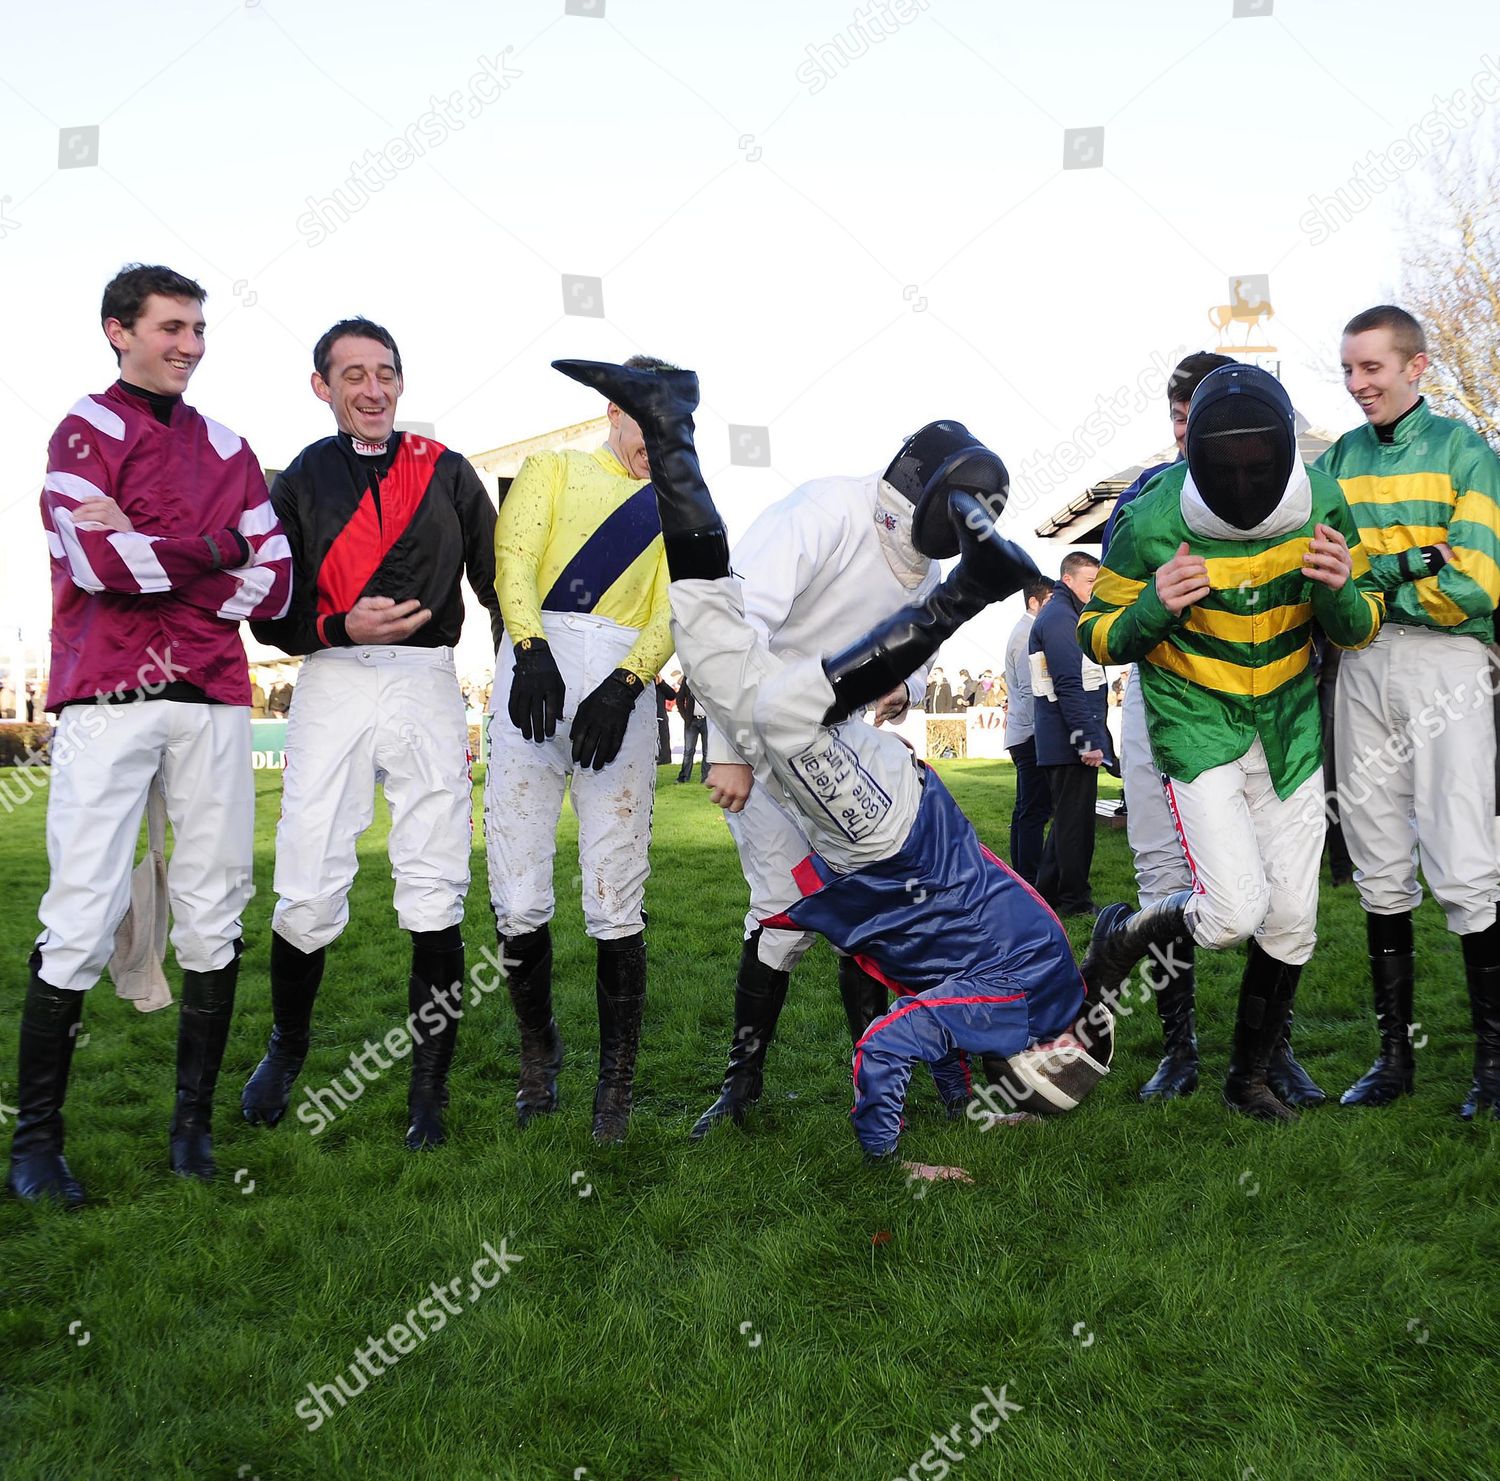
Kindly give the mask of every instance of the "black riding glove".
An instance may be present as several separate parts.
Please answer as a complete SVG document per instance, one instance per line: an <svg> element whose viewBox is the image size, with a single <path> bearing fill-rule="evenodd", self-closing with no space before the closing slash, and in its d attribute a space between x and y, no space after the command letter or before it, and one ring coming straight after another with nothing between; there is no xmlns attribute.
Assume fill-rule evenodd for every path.
<svg viewBox="0 0 1500 1481"><path fill-rule="evenodd" d="M525 739L537 742L554 737L565 699L565 685L545 638L528 638L516 643L514 653L515 665L507 708L510 718Z"/></svg>
<svg viewBox="0 0 1500 1481"><path fill-rule="evenodd" d="M612 762L620 750L632 712L645 686L637 675L623 668L618 668L580 703L572 723L572 758L575 765L598 770Z"/></svg>

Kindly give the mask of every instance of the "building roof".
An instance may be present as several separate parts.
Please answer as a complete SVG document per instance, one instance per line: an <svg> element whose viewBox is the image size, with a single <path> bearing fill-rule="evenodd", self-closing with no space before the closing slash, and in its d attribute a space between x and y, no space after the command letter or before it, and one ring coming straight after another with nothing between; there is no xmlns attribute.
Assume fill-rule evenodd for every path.
<svg viewBox="0 0 1500 1481"><path fill-rule="evenodd" d="M498 483L498 497L502 500L525 458L536 451L585 450L597 447L608 435L608 416L601 416L468 456L468 460L481 475L495 477Z"/></svg>

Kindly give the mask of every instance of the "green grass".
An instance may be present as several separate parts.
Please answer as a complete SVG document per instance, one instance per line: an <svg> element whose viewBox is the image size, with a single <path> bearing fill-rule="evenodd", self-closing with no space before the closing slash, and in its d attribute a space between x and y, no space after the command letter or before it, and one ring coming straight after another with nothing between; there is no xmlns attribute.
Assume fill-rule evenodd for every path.
<svg viewBox="0 0 1500 1481"><path fill-rule="evenodd" d="M820 945L799 970L749 1134L725 1128L697 1147L685 1132L715 1091L727 1038L744 891L724 824L698 787L675 787L663 771L648 899L652 974L636 1120L623 1148L598 1150L588 1136L595 1035L591 950L582 936L571 816L558 854L557 1011L568 1046L561 1114L519 1135L512 1114L517 1036L503 992L482 999L461 1026L447 1149L418 1157L403 1151L405 1067L386 1075L320 1137L292 1119L270 1132L243 1124L235 1103L270 1028L266 977L277 776L260 775L257 873L238 1012L219 1092L217 1185L185 1185L165 1170L176 1013L141 1016L103 983L89 998L68 1104L70 1162L101 1204L73 1217L0 1199L0 1476L9 1477L286 1477L838 1478L941 1475L930 1435L962 1422L960 1478L1473 1479L1497 1475L1497 1129L1456 1120L1471 1056L1459 953L1430 902L1418 915L1419 1093L1384 1114L1325 1108L1284 1129L1238 1119L1217 1103L1240 955L1200 956L1204 1089L1187 1103L1145 1108L1134 1097L1159 1052L1152 1008L1122 1023L1114 1075L1076 1116L990 1133L942 1122L928 1077L914 1079L905 1154L968 1167L974 1186L933 1185L919 1198L897 1170L864 1166L849 1128L848 1044L829 951ZM383 816L363 842L351 929L332 951L304 1084L323 1084L404 1015L408 948L391 910ZM1324 885L1320 944L1299 998L1297 1040L1304 1063L1335 1094L1366 1068L1373 1046L1357 900ZM294 1410L310 1383L330 1383L359 1348L504 1238L522 1263L312 1433ZM18 1009L45 871L43 792L0 822L6 901L0 934L0 1101L13 1091ZM987 842L1003 848L1012 790L1007 765L965 761L942 770ZM1128 898L1133 884L1124 832L1101 831L1094 875L1098 899ZM1001 1388L1021 1408L977 1446L969 1442L970 1408ZM491 931L478 846L467 936L473 961Z"/></svg>

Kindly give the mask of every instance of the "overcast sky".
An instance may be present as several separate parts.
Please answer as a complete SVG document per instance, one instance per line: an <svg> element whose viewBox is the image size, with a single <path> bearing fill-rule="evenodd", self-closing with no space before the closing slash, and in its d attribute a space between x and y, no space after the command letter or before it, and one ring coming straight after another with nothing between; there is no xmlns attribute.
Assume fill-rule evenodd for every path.
<svg viewBox="0 0 1500 1481"><path fill-rule="evenodd" d="M1170 441L1160 367L1219 340L1209 310L1229 301L1231 277L1267 274L1274 316L1256 328L1305 415L1336 432L1358 420L1337 379L1337 330L1351 314L1394 293L1400 257L1390 204L1443 138L1500 98L1500 24L1480 0L1058 0L1043 6L996 0L509 0L234 0L155 0L147 9L90 1L28 6L5 0L0 58L0 272L7 350L0 376L0 664L21 630L40 642L48 624L47 556L35 505L50 432L74 400L114 378L97 315L101 287L126 260L164 261L208 288L209 350L188 399L248 438L265 464L279 467L333 424L307 386L312 342L336 318L364 312L395 332L408 370L401 419L434 422L441 442L471 453L596 415L597 400L547 367L550 358L654 352L699 370L705 395L699 445L733 532L805 478L882 467L908 432L934 417L959 418L1005 457L1014 480L1009 532L1023 536L1069 496ZM997 664L1013 603L949 646L946 666ZM470 622L468 667L484 640ZM1062 551L1038 546L1049 571Z"/></svg>

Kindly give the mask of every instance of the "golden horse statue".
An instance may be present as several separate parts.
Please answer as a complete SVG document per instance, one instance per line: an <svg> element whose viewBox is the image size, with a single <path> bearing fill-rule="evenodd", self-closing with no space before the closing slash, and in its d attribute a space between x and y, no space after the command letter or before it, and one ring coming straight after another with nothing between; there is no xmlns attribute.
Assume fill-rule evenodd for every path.
<svg viewBox="0 0 1500 1481"><path fill-rule="evenodd" d="M1227 333L1233 324L1242 323L1246 328L1245 343L1237 348L1248 348L1252 332L1256 325L1274 315L1274 308L1269 301L1256 295L1253 303L1243 295L1241 280L1233 280L1231 287L1232 303L1213 307L1208 312L1209 319L1218 332L1220 348L1225 346Z"/></svg>

